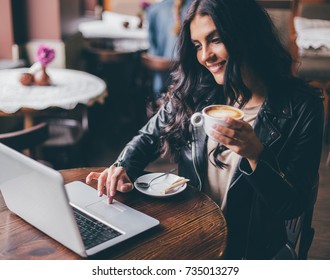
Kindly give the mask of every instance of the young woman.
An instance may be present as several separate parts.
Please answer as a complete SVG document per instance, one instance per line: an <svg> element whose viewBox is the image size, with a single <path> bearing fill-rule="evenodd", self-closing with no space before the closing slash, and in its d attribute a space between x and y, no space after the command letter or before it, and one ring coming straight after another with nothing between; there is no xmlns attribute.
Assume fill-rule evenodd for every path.
<svg viewBox="0 0 330 280"><path fill-rule="evenodd" d="M179 175L189 178L191 184L212 197L223 209L227 221L229 235L226 257L230 259L272 259L286 242L285 220L299 216L308 207L312 189L317 180L322 143L323 117L323 106L321 100L312 89L293 76L291 71L292 61L289 54L280 43L270 19L264 10L253 0L195 0L190 7L179 37L179 63L173 75L173 83L169 89L167 102L159 111L126 146L121 167L112 166L100 173L91 172L86 179L87 183L98 179L98 188L101 195L105 186L110 203L117 190L124 192L133 189L132 183L148 164L159 156L170 154L178 161ZM243 120L227 119L228 128L219 125L214 126L213 137L219 141L215 142L207 138L203 129L192 127L189 120L192 114L211 104L229 104L240 108L246 113Z"/></svg>

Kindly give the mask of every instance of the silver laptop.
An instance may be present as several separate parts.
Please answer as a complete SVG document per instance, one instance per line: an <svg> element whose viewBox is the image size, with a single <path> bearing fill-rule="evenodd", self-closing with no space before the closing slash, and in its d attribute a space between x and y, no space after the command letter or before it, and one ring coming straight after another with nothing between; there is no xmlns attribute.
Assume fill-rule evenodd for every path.
<svg viewBox="0 0 330 280"><path fill-rule="evenodd" d="M134 236L159 224L159 221L145 214L131 208L115 200L111 205L107 203L106 196L98 197L96 189L77 181L64 185L62 174L18 152L0 143L0 189L7 207L13 212L32 225L78 254L84 257L92 255ZM92 224L94 228L91 232L84 227Z"/></svg>

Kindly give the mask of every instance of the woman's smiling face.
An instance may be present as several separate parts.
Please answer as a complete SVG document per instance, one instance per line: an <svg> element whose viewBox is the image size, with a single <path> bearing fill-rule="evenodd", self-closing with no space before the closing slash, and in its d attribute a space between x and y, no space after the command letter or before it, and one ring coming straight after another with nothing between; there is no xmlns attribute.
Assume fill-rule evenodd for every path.
<svg viewBox="0 0 330 280"><path fill-rule="evenodd" d="M218 84L224 84L224 76L226 68L228 57L228 53L218 33L215 25L211 17L206 15L202 16L197 14L190 24L190 28L191 40L196 50L197 59L201 65L205 67L211 72L215 79Z"/></svg>

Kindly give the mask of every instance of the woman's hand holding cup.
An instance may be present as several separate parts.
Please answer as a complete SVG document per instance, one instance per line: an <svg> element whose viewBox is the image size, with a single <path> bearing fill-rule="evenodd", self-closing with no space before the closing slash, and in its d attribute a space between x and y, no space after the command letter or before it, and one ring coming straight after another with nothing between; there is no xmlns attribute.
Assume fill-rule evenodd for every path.
<svg viewBox="0 0 330 280"><path fill-rule="evenodd" d="M255 169L260 155L264 147L255 133L252 127L247 122L243 121L244 115L243 111L235 107L224 105L212 105L203 109L201 113L195 113L191 118L191 124L197 127L203 126L206 134L213 140L220 143L249 161L252 170Z"/></svg>

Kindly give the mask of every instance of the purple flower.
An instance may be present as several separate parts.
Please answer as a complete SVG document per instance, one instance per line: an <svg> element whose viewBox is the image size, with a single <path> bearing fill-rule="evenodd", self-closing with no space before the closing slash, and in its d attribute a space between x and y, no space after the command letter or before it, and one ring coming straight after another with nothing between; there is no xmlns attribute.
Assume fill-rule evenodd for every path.
<svg viewBox="0 0 330 280"><path fill-rule="evenodd" d="M51 62L55 57L55 53L54 49L47 46L43 44L41 44L38 49L36 57L36 61L38 61L44 66Z"/></svg>
<svg viewBox="0 0 330 280"><path fill-rule="evenodd" d="M139 4L140 8L144 11L150 6L150 3L147 1L141 1Z"/></svg>

